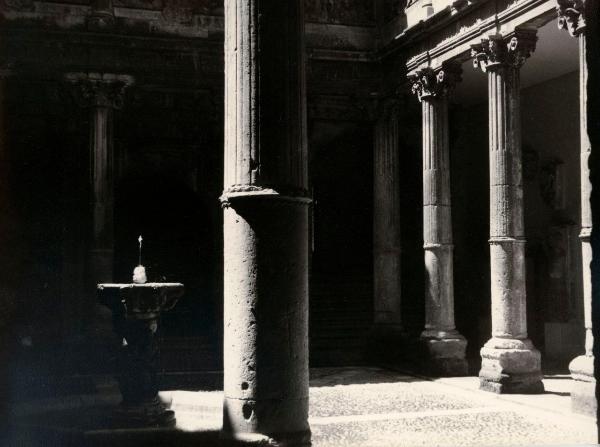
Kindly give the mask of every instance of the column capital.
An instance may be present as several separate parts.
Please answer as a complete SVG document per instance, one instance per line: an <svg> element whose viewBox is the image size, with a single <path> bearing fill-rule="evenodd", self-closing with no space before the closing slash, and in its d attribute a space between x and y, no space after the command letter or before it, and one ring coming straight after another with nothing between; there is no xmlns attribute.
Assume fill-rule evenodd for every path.
<svg viewBox="0 0 600 447"><path fill-rule="evenodd" d="M457 83L461 81L462 69L459 64L446 64L440 69L436 70L430 67L425 67L417 70L407 76L412 85L411 89L413 94L417 96L420 101L427 98L447 96L455 87Z"/></svg>
<svg viewBox="0 0 600 447"><path fill-rule="evenodd" d="M134 84L134 78L129 75L104 73L67 73L64 78L75 87L74 92L76 100L82 107L108 107L116 109L122 108L123 104L123 98L126 88Z"/></svg>
<svg viewBox="0 0 600 447"><path fill-rule="evenodd" d="M471 55L473 58L473 67L482 69L483 73L500 67L507 66L515 68L520 68L535 49L537 40L537 31L528 29L519 29L506 36L499 34L490 35L482 38L480 43L472 45Z"/></svg>
<svg viewBox="0 0 600 447"><path fill-rule="evenodd" d="M571 36L577 36L584 31L586 26L584 12L585 4L585 0L557 0L557 4L556 8L558 16L558 28L560 29L567 30Z"/></svg>

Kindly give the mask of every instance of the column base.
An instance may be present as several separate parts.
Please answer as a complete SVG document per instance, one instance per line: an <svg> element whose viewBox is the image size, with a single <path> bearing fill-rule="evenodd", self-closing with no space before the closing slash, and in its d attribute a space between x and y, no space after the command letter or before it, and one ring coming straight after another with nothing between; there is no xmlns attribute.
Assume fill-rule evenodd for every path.
<svg viewBox="0 0 600 447"><path fill-rule="evenodd" d="M311 447L311 432L309 430L303 432L289 433L273 435L269 436L255 433L235 433L221 432L221 439L226 442L229 441L236 444L230 444L232 445L241 446L253 446L276 447Z"/></svg>
<svg viewBox="0 0 600 447"><path fill-rule="evenodd" d="M481 350L482 366L479 374L481 390L493 392L500 394L538 394L544 391L541 369L541 354L529 340L491 338Z"/></svg>
<svg viewBox="0 0 600 447"><path fill-rule="evenodd" d="M311 433L307 418L308 412L308 398L292 399L280 399L250 400L231 398L226 397L224 401L223 416L223 428L221 434L221 439L236 441L250 444L289 447L311 446Z"/></svg>
<svg viewBox="0 0 600 447"><path fill-rule="evenodd" d="M571 407L573 412L593 416L595 417L597 412L596 385L596 381L594 375L594 356L581 355L575 358L569 365L569 369L573 379L573 385L571 393Z"/></svg>
<svg viewBox="0 0 600 447"><path fill-rule="evenodd" d="M421 335L420 340L424 349L423 368L429 374L444 377L468 376L468 363L465 357L467 342L463 336L456 331L445 332L433 331L424 331Z"/></svg>

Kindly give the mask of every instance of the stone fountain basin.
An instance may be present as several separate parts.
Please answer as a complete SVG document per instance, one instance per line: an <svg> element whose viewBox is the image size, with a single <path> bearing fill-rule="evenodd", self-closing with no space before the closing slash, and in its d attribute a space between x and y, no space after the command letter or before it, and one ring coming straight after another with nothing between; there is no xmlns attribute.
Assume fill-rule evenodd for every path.
<svg viewBox="0 0 600 447"><path fill-rule="evenodd" d="M120 308L122 313L127 317L139 319L150 319L157 318L161 312L169 310L174 307L179 297L183 295L185 286L181 283L155 282L142 283L144 284L132 283L106 283L98 284L97 287L100 302L112 309Z"/></svg>

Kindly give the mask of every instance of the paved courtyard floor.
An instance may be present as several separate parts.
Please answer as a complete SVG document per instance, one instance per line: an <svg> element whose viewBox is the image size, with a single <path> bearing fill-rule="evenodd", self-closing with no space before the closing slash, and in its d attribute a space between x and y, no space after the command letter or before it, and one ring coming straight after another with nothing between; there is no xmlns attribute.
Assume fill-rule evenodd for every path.
<svg viewBox="0 0 600 447"><path fill-rule="evenodd" d="M321 368L311 370L310 409L310 422L314 447L466 446L576 445L595 444L597 437L595 419L570 413L570 377L565 375L548 376L545 380L546 393L542 395L497 395L477 390L478 379L474 377L438 379L430 380L379 368ZM220 429L222 392L167 391L162 394L172 398L180 430Z"/></svg>

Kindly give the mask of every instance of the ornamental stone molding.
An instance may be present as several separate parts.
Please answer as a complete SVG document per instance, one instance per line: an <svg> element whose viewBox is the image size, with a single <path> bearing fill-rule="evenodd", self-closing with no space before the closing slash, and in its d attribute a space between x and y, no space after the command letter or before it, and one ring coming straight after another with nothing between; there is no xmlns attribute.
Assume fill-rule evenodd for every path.
<svg viewBox="0 0 600 447"><path fill-rule="evenodd" d="M437 71L430 67L422 68L407 76L412 85L411 89L412 93L416 95L420 101L428 97L434 97L447 96L455 87L457 83L461 81L461 76L462 70L459 64L450 64Z"/></svg>
<svg viewBox="0 0 600 447"><path fill-rule="evenodd" d="M84 107L107 107L115 109L119 109L123 107L123 100L126 88L134 84L134 77L127 75L103 73L68 73L64 78L75 87L73 91L78 104Z"/></svg>
<svg viewBox="0 0 600 447"><path fill-rule="evenodd" d="M579 35L585 28L585 18L584 14L585 2L584 0L557 0L558 28L561 29L566 30L573 36Z"/></svg>
<svg viewBox="0 0 600 447"><path fill-rule="evenodd" d="M471 55L473 58L473 64L475 68L479 68L484 72L491 70L497 67L508 66L515 68L520 68L535 49L537 40L536 30L526 30L516 30L513 35L505 36L499 34L495 34L487 36L481 39L481 43L472 45Z"/></svg>

